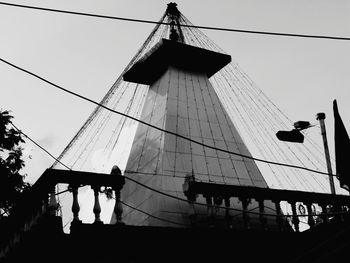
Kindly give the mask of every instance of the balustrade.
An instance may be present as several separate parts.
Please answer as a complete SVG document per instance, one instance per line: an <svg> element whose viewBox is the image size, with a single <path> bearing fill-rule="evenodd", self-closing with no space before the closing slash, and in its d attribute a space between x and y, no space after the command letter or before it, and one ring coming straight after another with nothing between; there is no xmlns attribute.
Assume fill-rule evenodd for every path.
<svg viewBox="0 0 350 263"><path fill-rule="evenodd" d="M115 205L114 212L117 219L117 223L121 223L122 213L123 211L120 199L120 192L124 184L124 179L118 167L113 167L111 174L92 173L86 172L50 169L47 170L33 187L36 193L33 193L33 196L38 199L35 203L39 203L33 209L37 207L42 207L42 202L47 207L43 209L50 215L55 215L58 208L58 205L54 191L57 184L69 184L68 189L72 194L72 205L71 209L73 216L72 224L78 224L82 222L79 217L80 208L79 199L79 188L83 186L90 185L94 193L94 204L92 212L94 213L95 217L94 224L103 224L100 217L101 211L101 207L99 197L101 187L110 187L115 193ZM44 198L48 195L49 199ZM32 213L36 213L34 210Z"/></svg>
<svg viewBox="0 0 350 263"><path fill-rule="evenodd" d="M82 222L79 217L80 208L79 201L79 188L83 186L90 185L94 193L95 200L93 210L95 217L94 224L103 224L100 218L101 208L99 201L99 195L101 187L109 187L114 190L116 202L114 211L117 219L117 223L122 223L122 206L120 200L120 191L125 183L124 179L118 167L113 167L111 174L105 174L66 170L47 169L44 173L18 203L10 219L12 223L5 235L2 236L2 244L0 241L0 258L4 257L14 246L20 242L25 232L30 231L33 226L37 225L40 219L47 216L52 219L59 219L56 217L59 206L56 199L55 188L57 184L65 184L69 185L68 189L72 194L72 208L73 218L72 225L81 224Z"/></svg>
<svg viewBox="0 0 350 263"><path fill-rule="evenodd" d="M196 225L197 216L195 207L199 196L203 196L206 201L206 210L210 225L214 226L217 217L221 217L223 222L229 228L233 228L233 219L238 215L242 218L243 226L249 230L257 222L262 230L268 230L273 221L280 231L292 228L285 225L289 218L295 232L300 230L301 217L305 219L310 228L314 228L320 222L327 223L340 222L348 219L349 215L350 196L275 189L197 182L192 173L185 181L183 190L189 204L189 214L191 225ZM40 217L48 215L55 217L58 207L54 190L57 184L67 184L72 195L72 202L73 224L82 224L79 215L80 210L79 199L79 188L86 185L91 186L94 194L94 204L92 212L95 217L94 224L103 224L100 217L101 209L99 198L101 187L106 187L114 191L115 201L114 211L117 224L122 224L123 207L120 198L120 192L125 182L118 167L114 167L110 174L93 173L76 171L48 169L38 180L13 215L13 228L4 239L12 241L1 250L4 251L18 240L19 234L30 230ZM281 204L290 204L291 216L282 212ZM304 204L305 214L298 213L297 205ZM315 205L319 206L321 211L314 209ZM237 199L241 206L237 210Z"/></svg>
<svg viewBox="0 0 350 263"><path fill-rule="evenodd" d="M298 191L284 190L246 186L238 186L199 182L186 178L183 187L184 193L191 205L196 204L196 197L201 195L205 198L207 207L208 215L212 224L214 215L212 211L213 205L213 199L216 207L224 210L226 219L230 228L231 226L230 210L234 207L230 207L230 198L238 199L241 203L240 214L243 221L243 226L246 230L251 228L252 219L256 218L260 225L260 229L265 230L269 229L268 221L271 222L268 218L274 217L275 225L279 231L287 230L291 231L291 225L296 233L301 231L301 223L307 224L309 228L313 228L320 222L326 223L337 222L346 220L350 202L350 196ZM285 204L284 208L290 206L289 212L292 215L282 213L281 204ZM216 205L215 200L224 200L224 206L220 206ZM302 204L305 213L298 212L298 207ZM255 199L255 207L252 208L252 200ZM317 206L323 211L316 211L315 206ZM236 205L234 210L238 210ZM269 202L268 206L265 204Z"/></svg>
<svg viewBox="0 0 350 263"><path fill-rule="evenodd" d="M115 199L115 204L113 212L114 212L116 220L116 224L122 224L122 215L123 209L122 204L120 198L120 192L123 186L124 182L124 178L121 174L119 168L113 167L110 175L106 174L84 173L85 178L80 178L83 174L82 172L70 171L64 171L74 178L74 176L80 177L74 180L69 186L69 189L73 196L72 207L73 218L72 225L82 223L79 217L80 207L78 197L78 190L80 186L90 185L94 193L94 201L93 212L95 217L94 224L103 224L103 223L100 217L101 211L101 207L99 199L99 195L101 191L102 186L106 187L110 187L114 191ZM65 173L62 171L58 170L54 170L55 173ZM64 179L62 183L66 182Z"/></svg>

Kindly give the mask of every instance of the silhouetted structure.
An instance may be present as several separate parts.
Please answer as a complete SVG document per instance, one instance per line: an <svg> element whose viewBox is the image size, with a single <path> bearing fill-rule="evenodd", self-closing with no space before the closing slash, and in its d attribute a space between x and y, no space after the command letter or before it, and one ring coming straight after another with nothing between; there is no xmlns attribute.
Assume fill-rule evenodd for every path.
<svg viewBox="0 0 350 263"><path fill-rule="evenodd" d="M144 124L138 126L126 167L123 175L118 166L114 166L109 174L55 169L48 169L33 187L3 230L0 256L4 262L35 261L55 261L55 254L58 261L91 262L106 260L122 262L213 262L218 262L239 257L246 261L254 260L303 262L324 261L345 255L350 244L347 240L349 230L347 213L350 200L349 196L291 190L270 189L208 79L230 62L231 56L186 44L179 20L179 13L175 3L169 3L166 13L170 20L169 39L163 39L131 65L123 74L124 80L150 86L142 109L141 120ZM59 184L68 184L72 197L71 209L73 217L69 234L62 232L62 219L56 215L56 197L52 190ZM94 223L83 223L79 217L80 207L78 195L79 187L89 185L94 192ZM112 190L115 201L114 211L111 224L103 224L100 219L101 209L99 198L101 186ZM290 204L292 214L287 214L281 210L281 202ZM300 223L308 224L308 231L300 232ZM228 149L223 153L217 149ZM316 209L316 203L322 211Z"/></svg>

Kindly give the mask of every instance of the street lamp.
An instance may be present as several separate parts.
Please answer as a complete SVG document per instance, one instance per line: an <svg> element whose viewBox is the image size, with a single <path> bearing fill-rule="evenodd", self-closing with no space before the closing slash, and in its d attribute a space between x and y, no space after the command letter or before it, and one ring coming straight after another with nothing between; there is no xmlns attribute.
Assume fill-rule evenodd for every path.
<svg viewBox="0 0 350 263"><path fill-rule="evenodd" d="M312 127L309 121L299 121L294 123L294 129L290 131L278 131L276 134L277 138L282 141L292 142L299 143L303 143L304 139L304 138L303 134L299 131L306 129L310 127ZM323 140L325 155L329 177L330 187L332 195L333 194L335 194L335 189L333 177L329 152L328 144L326 134L326 130L324 121L325 117L325 113L319 113L316 115L316 119L319 120L321 128L321 132Z"/></svg>
<svg viewBox="0 0 350 263"><path fill-rule="evenodd" d="M299 121L293 124L295 129L294 129L290 131L278 131L276 134L277 138L282 141L292 142L299 143L303 143L304 139L304 135L300 132L302 130L311 127L310 122L306 121Z"/></svg>

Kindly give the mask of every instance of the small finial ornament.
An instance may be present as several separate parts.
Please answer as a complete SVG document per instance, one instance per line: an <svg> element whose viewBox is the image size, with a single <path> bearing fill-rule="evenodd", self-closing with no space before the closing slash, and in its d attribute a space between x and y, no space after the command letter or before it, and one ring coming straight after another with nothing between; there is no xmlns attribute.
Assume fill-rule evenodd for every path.
<svg viewBox="0 0 350 263"><path fill-rule="evenodd" d="M174 2L169 2L171 3L167 4L167 8L166 13L167 15L172 16L178 17L180 14L179 10L177 8L177 4Z"/></svg>
<svg viewBox="0 0 350 263"><path fill-rule="evenodd" d="M114 165L111 170L110 174L112 175L116 175L120 176L121 175L121 171L119 167L116 165Z"/></svg>

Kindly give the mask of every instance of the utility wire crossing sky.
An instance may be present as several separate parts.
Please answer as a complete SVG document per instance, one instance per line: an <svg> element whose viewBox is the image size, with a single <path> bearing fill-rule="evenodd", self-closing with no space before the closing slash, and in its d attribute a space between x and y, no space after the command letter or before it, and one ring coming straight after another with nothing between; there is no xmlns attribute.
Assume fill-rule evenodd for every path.
<svg viewBox="0 0 350 263"><path fill-rule="evenodd" d="M158 127L145 122L123 113L109 108L104 105L90 99L81 95L66 89L58 85L31 72L13 64L1 58L0 57L0 61L37 78L63 91L87 101L103 108L114 113L118 114L136 121L140 123L144 124L158 130L175 136L208 148L227 153L239 156L257 161L266 163L276 165L284 166L292 168L300 169L320 174L336 176L336 175L323 172L305 167L298 166L290 164L280 163L256 158L226 150L215 147L196 141L192 139L176 133L162 129ZM66 165L63 166L67 167Z"/></svg>
<svg viewBox="0 0 350 263"><path fill-rule="evenodd" d="M90 3L84 2L83 6L74 6L74 5L69 4L65 6L62 1L61 6L58 6L59 8L43 8L37 6L27 6L27 5L11 4L12 3L0 2L1 5L9 7L6 10L13 15L22 14L23 19L26 19L28 25L30 25L30 20L25 18L25 16L31 16L32 20L41 18L38 12L29 12L24 9L37 9L39 11L39 9L46 12L40 12L41 14L48 13L47 11L54 11L50 13L65 13L68 14L71 13L72 15L80 15L75 17L79 17L79 16L95 16L97 18L109 18L104 20L123 19L135 22L142 22L138 24L152 23L157 23L150 19L141 20L141 19L132 19L127 17L144 17L145 12L139 12L134 8L128 10L133 10L132 13L124 12L125 15L122 16L112 16L96 15L96 13L108 13L109 10L112 10L112 9L106 9L107 12L100 8L100 10L94 3L92 10L95 12L74 12L74 11L65 11L65 10L77 10L77 7L80 9L84 9L85 6L85 10L90 10L86 9ZM52 79L57 83L57 72L60 72L59 82L68 83L74 87L78 87L74 81L74 79L68 80L65 78L64 68L67 66L67 60L63 62L66 64L61 70L52 68L52 71L55 72L56 74L52 76L48 75L45 68L50 68L44 65L51 65L44 61L44 56L40 56L40 52L42 52L45 48L39 48L40 43L45 44L46 48L53 46L53 45L46 41L50 41L50 39L45 36L45 34L41 35L45 37L45 41L40 41L40 37L35 37L35 32L39 27L31 27L31 40L36 40L36 44L38 44L38 48L39 53L36 53L35 48L31 47L31 43L27 41L16 41L15 43L20 45L20 48L17 48L13 44L10 50L26 50L24 48L30 48L30 52L26 53L26 56L33 54L37 58L39 57L40 60L29 59L28 61L31 61L30 64L25 64L25 56L20 56L22 60L17 59L16 56L10 55L6 55L6 58L11 58L11 61L14 61L18 65L27 65L27 68L31 68L33 71L40 72L43 77L45 74L48 78L45 79ZM233 46L233 51L227 50L227 47L225 48L227 53L233 56L234 60L237 56L242 56L238 59L238 62L243 61L243 64L246 63L247 65L244 68L248 68L248 72L249 72L249 64L245 62L244 57L246 58L252 57L254 62L252 65L255 66L259 65L260 58L256 56L251 47L263 47L264 51L259 53L259 55L266 53L266 55L273 51L282 51L285 47L289 47L283 44L282 45L280 43L287 43L286 40L278 40L278 38L266 38L269 44L273 44L272 41L276 41L277 49L273 45L268 45L258 42L255 40L246 43L252 43L247 45L244 44L244 49L239 48L239 44L242 43L242 39L237 38L237 36L243 36L244 34L225 34L225 42ZM293 39L301 39L307 37L307 38L329 38L334 40L350 40L346 37L333 37L332 34L319 34L320 32L333 32L325 29L327 28L319 23L321 29L324 29L324 31L321 30L317 32L318 34L305 34L304 36L303 34L274 33L274 32L294 31L294 32L308 31L308 32L313 32L313 30L309 30L307 28L308 23L303 22L302 24L305 25L305 27L300 27L299 30L291 29L291 27L288 27L287 23L285 28L282 27L283 23L280 24L281 26L280 28L271 26L271 28L275 28L274 30L271 30L271 32L265 30L250 31L250 30L234 29L226 26L224 27L205 27L205 26L192 26L197 28L214 30L210 30L211 32L222 31L242 32L241 33L251 33L252 39L254 34L276 34L277 37L280 34L281 36L297 37ZM221 25L227 25L227 23L220 22L223 17L238 19L239 14L235 12L240 12L240 10L244 10L244 5L238 4L236 3L235 8L228 8L227 4L215 5L217 9L212 8L210 12L212 16L205 15L205 9L206 4L199 4L203 10L197 10L195 13L200 14L200 17L207 18L202 21L198 19L193 21L199 21L194 24L204 24L210 21L209 24L213 24L213 20L216 23ZM271 87L273 79L268 76L268 67L265 66L275 64L272 62L275 60L273 54L267 60L264 61L264 70L261 70L260 72L249 73L255 79L258 79L259 86L263 87L264 90ZM283 92L288 92L288 87L290 85L297 89L297 85L292 84L291 79L283 78L283 82L278 83L278 90L282 90L283 87ZM327 47L334 44L339 45L336 43L346 43L347 41L322 41L312 42L313 45L316 45L316 49L314 48L313 51L317 50L317 46L323 46L324 45ZM216 9L219 13L219 8L225 6L225 9L230 11L230 16L217 17L215 15ZM18 124L24 130L31 134L34 134L32 130L34 129L27 129L26 125L22 125L21 117L20 114L17 115L15 110L14 115L17 123L17 117L19 121ZM123 35L123 38L127 39L128 35L121 33L114 36L118 38L117 45L114 44L113 50L125 50L125 48L119 48L118 46L121 42L120 36ZM63 16L52 15L52 16L45 16L47 22L51 19L59 21L60 24L64 24L66 21L62 21ZM75 52L75 55L81 55L88 57L93 54L93 52L84 53L83 50L87 45L80 45L79 53ZM253 9L250 10L249 16L244 17L251 21L258 21L259 16L253 14L255 14ZM234 21L228 25L236 25L236 28L257 28L251 25L243 26L240 24L238 20ZM118 9L113 9L118 11L119 14L123 14L123 5L135 5L135 1L130 1L134 3L117 4ZM186 8L186 4L179 3L179 9L186 14L190 14L191 8ZM263 74L266 75L266 78L269 78L270 83L268 85L265 84L259 79L259 76ZM74 71L74 78L77 78L77 83L79 83L79 71L84 72L85 70L84 67L79 67L80 70ZM158 3L159 5L158 9L156 9L149 5L149 10L163 10L165 7L164 3ZM83 18L77 18L77 19L81 19L89 28L90 31L98 32L91 27L91 22L89 22L87 20L82 20ZM4 37L5 42L1 43L4 44L5 43L5 48L1 49L6 53L7 50L6 43L13 39L10 37ZM327 64L327 53L322 50L322 59L324 64ZM294 45L296 40L293 40L292 38L279 38L279 39L289 39L291 44L292 44L293 48L298 48L298 45ZM295 76L298 77L298 68L294 67L292 72ZM112 66L110 72L114 72L114 74L120 72L118 69L115 69L115 66ZM304 115L299 115L309 117L302 106L299 102L298 107L304 111ZM276 71L275 75L277 79L282 78L281 72ZM162 13L155 14L149 13L149 17L156 18ZM46 67L42 70L35 65L40 61L40 64ZM312 63L317 67L320 65L324 65L316 60ZM333 31L338 32L337 35L346 36L347 32L345 31L339 34L340 31ZM290 97L288 93L283 95L283 93L277 98ZM56 61L55 66L59 65L59 59L51 58L52 61ZM318 78L321 80L323 77L327 76L327 74L318 74ZM106 38L104 41L103 38L100 38L106 45L108 42L113 43ZM234 36L236 38L234 42L228 41L231 36ZM308 46L308 42L301 42L307 44L301 47L306 50ZM84 41L84 43L89 43L89 46L93 46L93 42L90 41ZM135 42L135 36L131 35L137 47L139 45L139 42ZM57 51L51 53L52 57L59 54ZM321 108L317 107L312 110L315 113ZM94 98L96 95L88 95L86 98ZM144 30L144 27L142 25L140 26L141 31L146 31L147 34L147 30ZM69 64L75 60L71 61L74 56L69 57ZM341 52L342 49L336 48L332 50ZM65 32L69 32L71 30L71 27L65 29ZM70 18L67 16L67 21L70 21L76 18ZM89 77L88 74L84 73L84 79ZM280 5L274 5L274 8L281 8ZM14 29L12 32L20 32L19 29ZM260 13L264 13L265 10L260 8ZM309 100L309 103L312 103L316 101L316 98L313 99L315 101ZM54 32L54 27L50 28L50 32ZM293 58L284 60L293 62ZM328 8L327 12L330 13L332 10L331 8ZM326 72L331 76L333 72L330 71ZM322 93L322 88L320 85L316 85L320 87L320 93ZM304 5L304 10L308 10L308 7ZM257 25L258 28L261 23L255 23L254 25ZM106 84L98 84L98 86L106 86ZM337 80L336 76L332 78L333 81ZM73 40L75 37L72 36L68 39ZM260 38L259 41L265 41L264 38ZM104 70L102 68L94 71L97 73L99 70ZM64 105L65 108L67 107L68 110L69 104ZM87 86L86 91L89 94L89 89ZM198 7L198 4L193 3L194 6ZM121 59L121 56L117 56L119 61ZM51 100L53 107L55 101ZM71 51L65 48L65 52ZM84 94L76 91L76 94ZM103 25L105 30L106 29L111 27L106 27ZM343 54L343 57L345 59L346 53ZM100 94L103 94L104 92L102 89ZM5 102L4 107L8 108ZM6 16L1 16L3 20ZM51 6L57 6L54 4L51 4ZM19 10L23 8L24 12ZM193 14L188 16L192 18ZM110 57L112 53L109 50ZM69 90L78 90L74 88ZM84 119L84 116L81 116L81 119ZM15 25L15 23L12 23L11 26ZM71 126L66 124L65 127ZM50 5L49 1L46 5ZM138 6L142 4L138 2ZM303 57L308 58L304 54ZM83 110L81 112L86 112L86 110ZM270 15L270 18L275 17ZM84 27L79 27L84 30ZM23 46L24 42L27 45ZM340 108L343 104L340 103ZM75 129L80 125L75 126ZM33 5L36 3L32 1ZM292 13L293 8L290 9ZM95 40L99 38L94 37ZM47 98L49 102L51 99ZM8 101L15 101L15 100L8 100ZM39 139L41 135L38 134ZM348 68L345 66L343 69ZM98 20L92 20L92 21L98 21ZM135 23L129 23L129 24L135 24ZM275 22L274 25L278 25ZM213 38L216 41L217 38ZM247 52L251 52L247 55ZM270 61L267 64L266 61ZM103 77L106 82L106 78ZM335 87L337 83L334 83ZM37 127L41 126L37 124ZM296 20L299 18L295 17ZM133 32L131 29L130 33ZM107 70L105 73L108 74ZM52 119L56 118L53 116ZM265 28L270 28L267 26ZM305 74L310 74L305 72ZM92 101L97 101L98 99ZM72 137L68 135L67 137ZM60 150L55 150L56 152ZM14 7L11 9L11 6ZM251 19L254 17L254 20ZM338 27L339 30L341 27ZM283 67L280 67L281 70ZM340 74L339 70L337 71ZM115 78L112 76L112 79ZM296 81L298 78L295 78ZM28 87L28 90L31 89ZM35 92L35 89L32 90ZM346 96L343 96L344 99ZM305 41L309 41L305 39ZM12 108L10 107L10 111ZM331 116L329 114L327 116ZM268 6L268 4L265 5ZM338 16L341 17L341 15ZM251 16L251 18L248 17ZM275 30L277 28L278 30ZM73 52L74 50L71 50ZM306 91L306 89L303 90ZM297 92L294 92L296 94ZM54 108L51 109L54 110ZM49 127L50 125L47 125ZM63 145L66 144L66 142ZM62 146L60 148L62 149Z"/></svg>
<svg viewBox="0 0 350 263"><path fill-rule="evenodd" d="M168 2L161 1L111 0L92 1L88 0L66 1L31 1L29 7L27 1L18 0L16 4L0 2L0 22L3 26L1 30L3 38L0 44L0 57L10 62L14 66L44 82L40 82L12 69L4 64L0 65L1 107L12 111L16 125L31 137L30 141L50 153L51 158L55 159L81 126L106 92L139 48L151 30L152 25L163 13ZM292 121L305 120L312 122L317 112L325 112L328 137L333 135L331 102L336 98L346 127L349 123L350 109L348 105L350 80L349 23L350 6L341 1L336 3L321 0L316 2L294 1L239 1L182 1L177 1L179 10L194 22L193 28L204 29L211 39L226 51L257 84L282 110ZM34 157L26 162L28 173L33 181L41 175L43 170L51 166L52 160L34 150L28 153ZM69 93L91 103L87 104L46 87L46 83L64 89ZM306 131L307 135L317 140L322 145L320 132L317 126ZM333 141L329 139L331 150ZM27 142L25 148L31 147Z"/></svg>
<svg viewBox="0 0 350 263"><path fill-rule="evenodd" d="M272 32L268 32L249 30L235 29L231 28L215 27L208 26L190 25L186 25L182 24L181 27L191 27L200 29L213 30L235 32L240 33L259 34L266 35L283 36L290 37L313 38L323 39L340 40L350 40L350 38L348 37L326 36L324 35L318 35L296 34L288 33ZM54 12L73 15L87 16L91 17L109 19L120 20L132 22L136 22L153 24L157 24L170 25L170 23L160 22L147 20L128 18L123 17L109 16L96 14L86 13L72 11L53 9L34 6L23 5L13 4L5 2L0 2L1 5L5 5L14 7L25 8L44 11Z"/></svg>

